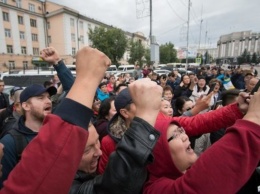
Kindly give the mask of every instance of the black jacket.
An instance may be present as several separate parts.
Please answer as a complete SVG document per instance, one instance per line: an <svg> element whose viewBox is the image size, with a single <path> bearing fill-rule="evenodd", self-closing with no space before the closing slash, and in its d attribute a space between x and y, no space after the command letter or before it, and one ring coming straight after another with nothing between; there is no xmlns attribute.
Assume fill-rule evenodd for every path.
<svg viewBox="0 0 260 194"><path fill-rule="evenodd" d="M145 121L141 119L136 117L132 122L129 129L125 133L121 140L117 145L116 151L111 154L108 165L103 175L99 175L95 176L85 174L79 170L77 173L70 191L70 194L118 194L129 194L137 194L142 192L143 185L146 180L147 176L146 165L153 161L152 151L159 137L159 132L155 130L152 126Z"/></svg>

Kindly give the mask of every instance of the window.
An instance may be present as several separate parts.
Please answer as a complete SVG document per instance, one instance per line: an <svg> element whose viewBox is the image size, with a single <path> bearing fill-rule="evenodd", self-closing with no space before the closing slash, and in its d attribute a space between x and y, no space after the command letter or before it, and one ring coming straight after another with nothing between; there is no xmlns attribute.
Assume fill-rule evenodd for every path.
<svg viewBox="0 0 260 194"><path fill-rule="evenodd" d="M21 47L21 53L23 54L27 54L27 52L26 47Z"/></svg>
<svg viewBox="0 0 260 194"><path fill-rule="evenodd" d="M16 0L16 6L19 8L23 7L22 6L21 0Z"/></svg>
<svg viewBox="0 0 260 194"><path fill-rule="evenodd" d="M9 61L9 68L11 69L15 69L15 62L13 61Z"/></svg>
<svg viewBox="0 0 260 194"><path fill-rule="evenodd" d="M47 22L47 29L50 29L51 25L50 27L50 22Z"/></svg>
<svg viewBox="0 0 260 194"><path fill-rule="evenodd" d="M29 4L29 11L34 12L35 12L35 5L34 5L30 3Z"/></svg>
<svg viewBox="0 0 260 194"><path fill-rule="evenodd" d="M83 45L84 43L84 36L80 36L80 40Z"/></svg>
<svg viewBox="0 0 260 194"><path fill-rule="evenodd" d="M75 55L76 53L76 48L72 48L72 55Z"/></svg>
<svg viewBox="0 0 260 194"><path fill-rule="evenodd" d="M91 28L91 24L88 24L88 30L92 29Z"/></svg>
<svg viewBox="0 0 260 194"><path fill-rule="evenodd" d="M30 19L30 23L31 27L37 27L37 24L35 19Z"/></svg>
<svg viewBox="0 0 260 194"><path fill-rule="evenodd" d="M5 12L3 12L3 20L5 21L9 21L9 13Z"/></svg>
<svg viewBox="0 0 260 194"><path fill-rule="evenodd" d="M9 29L5 29L5 37L7 37L11 38L11 30Z"/></svg>
<svg viewBox="0 0 260 194"><path fill-rule="evenodd" d="M7 45L7 53L13 53L13 46L11 45Z"/></svg>
<svg viewBox="0 0 260 194"><path fill-rule="evenodd" d="M23 61L23 67L24 69L28 69L28 61Z"/></svg>
<svg viewBox="0 0 260 194"><path fill-rule="evenodd" d="M71 41L74 42L75 42L75 34L73 32L71 35Z"/></svg>
<svg viewBox="0 0 260 194"><path fill-rule="evenodd" d="M72 18L70 18L70 23L71 27L74 27L74 19Z"/></svg>
<svg viewBox="0 0 260 194"><path fill-rule="evenodd" d="M38 35L36 34L32 34L32 41L38 41Z"/></svg>
<svg viewBox="0 0 260 194"><path fill-rule="evenodd" d="M79 21L80 29L83 29L83 21L80 21L80 23Z"/></svg>
<svg viewBox="0 0 260 194"><path fill-rule="evenodd" d="M21 40L25 40L25 32L21 31L20 32L20 38Z"/></svg>
<svg viewBox="0 0 260 194"><path fill-rule="evenodd" d="M0 0L0 2L5 3L7 3L7 0Z"/></svg>
<svg viewBox="0 0 260 194"><path fill-rule="evenodd" d="M39 48L33 48L33 55L39 55Z"/></svg>
<svg viewBox="0 0 260 194"><path fill-rule="evenodd" d="M51 37L52 36L48 36L47 39L48 43L51 43L52 42Z"/></svg>
<svg viewBox="0 0 260 194"><path fill-rule="evenodd" d="M23 20L23 16L18 16L18 23L22 25L24 24Z"/></svg>

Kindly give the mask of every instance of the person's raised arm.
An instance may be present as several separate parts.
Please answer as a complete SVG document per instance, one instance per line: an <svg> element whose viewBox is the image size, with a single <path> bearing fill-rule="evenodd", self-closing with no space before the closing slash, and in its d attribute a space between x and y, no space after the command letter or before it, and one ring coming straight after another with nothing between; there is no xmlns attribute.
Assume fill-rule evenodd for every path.
<svg viewBox="0 0 260 194"><path fill-rule="evenodd" d="M45 61L47 62L54 67L56 71L62 85L63 85L63 89L64 91L68 91L72 86L74 82L74 78L71 72L66 66L60 56L58 52L55 48L51 47L47 47L41 51L41 58Z"/></svg>
<svg viewBox="0 0 260 194"><path fill-rule="evenodd" d="M122 139L117 145L117 150L110 155L108 165L103 175L95 179L94 187L95 193L111 193L115 194L124 193L124 194L141 193L143 185L147 178L146 166L153 161L152 151L159 137L159 132L154 129L154 125L160 108L162 92L162 88L148 78L143 78L145 79L138 80L130 84L128 89L129 89L133 102L136 107L136 116L131 123L130 128L125 133ZM85 185L81 186L81 193L93 193L90 189L90 184L86 182ZM153 98L150 99L151 91L153 91Z"/></svg>
<svg viewBox="0 0 260 194"><path fill-rule="evenodd" d="M96 88L102 79L105 72L110 63L109 58L99 51L88 47L85 47L78 51L76 60L76 67L77 77L68 95L61 103L59 107L55 110L54 114L47 115L39 133L28 145L24 151L21 160L10 174L6 182L4 182L4 186L0 193L13 193L17 194L22 193L52 194L63 193L68 193L71 184L76 172L84 150L88 136L88 125L93 113L91 109Z"/></svg>

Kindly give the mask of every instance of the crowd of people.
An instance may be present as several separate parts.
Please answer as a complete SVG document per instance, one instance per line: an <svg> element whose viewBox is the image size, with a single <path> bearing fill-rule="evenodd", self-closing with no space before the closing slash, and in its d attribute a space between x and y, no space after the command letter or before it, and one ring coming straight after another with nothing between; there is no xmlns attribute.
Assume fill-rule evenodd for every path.
<svg viewBox="0 0 260 194"><path fill-rule="evenodd" d="M11 104L7 94L3 93L4 81L0 80L0 144L1 170L0 193L68 193L72 194L87 193L137 193L231 193L257 193L260 185L260 175L258 171L260 156L260 90L252 94L253 89L259 80L256 71L243 71L239 68L225 71L219 68L202 68L192 73L180 75L177 69L166 75L158 75L146 65L141 69L140 65L136 65L133 75L123 73L117 77L107 74L106 70L111 63L108 57L96 49L85 47L78 51L76 58L76 79L66 66L55 48L49 47L41 51L41 58L54 67L57 73L52 80L46 80L43 85L33 84L25 88L15 86L10 93Z"/></svg>

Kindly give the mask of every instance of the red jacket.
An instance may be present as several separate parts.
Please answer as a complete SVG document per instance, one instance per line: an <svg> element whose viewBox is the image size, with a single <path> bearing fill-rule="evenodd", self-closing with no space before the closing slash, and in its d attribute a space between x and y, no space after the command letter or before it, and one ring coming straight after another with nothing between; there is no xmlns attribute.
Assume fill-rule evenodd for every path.
<svg viewBox="0 0 260 194"><path fill-rule="evenodd" d="M91 110L69 99L66 99L61 103L63 106L58 107L55 113L56 115L48 115L45 119L42 128L38 134L28 145L23 152L21 160L9 175L8 179L4 182L4 186L0 193L1 194L26 194L24 193L33 194L47 194L68 193L69 190L76 172L84 150L88 136L87 128L92 114Z"/></svg>
<svg viewBox="0 0 260 194"><path fill-rule="evenodd" d="M168 125L173 121L169 118L166 123L165 119L156 121L156 128L161 132L161 136L153 152L155 158L154 163L148 167L149 174L149 179L144 188L144 194L156 194L161 193L165 194L194 193L209 193L213 194L224 193L231 194L235 193L244 185L255 169L260 159L259 151L260 153L260 126L248 121L242 120L237 120L233 126L227 129L225 136L204 152L192 167L184 174L177 170L171 158L167 141L166 136ZM228 108L219 109L216 111L203 114L197 116L199 122L193 123L190 126L188 122L183 123L179 122L184 128L188 134L194 135L211 130L222 128L219 126L222 125L225 119L228 124L234 119L231 117L239 117L239 112L235 110L235 104L228 106L232 108ZM209 117L212 121L205 123L205 117ZM191 119L182 117L181 120L186 120L187 121ZM220 118L220 113L224 115Z"/></svg>
<svg viewBox="0 0 260 194"><path fill-rule="evenodd" d="M184 128L185 129L188 136L196 136L205 133L218 130L221 128L225 128L230 126L234 124L236 120L242 118L242 115L238 108L236 104L232 104L232 105L227 106L217 110L210 113L210 116L207 116L207 114L200 114L196 116L192 117L174 117L173 120L179 122ZM102 148L102 156L100 157L98 169L98 173L102 174L104 171L108 162L110 154L114 151L115 151L116 146L116 142L108 135L103 138L101 145L102 145L101 150ZM157 119L157 123L161 120L166 120L170 118L165 116L161 113L159 113ZM160 126L159 128L155 126L156 129L160 131ZM217 120L219 122L214 122ZM204 119L207 118L207 121ZM171 122L171 117L170 120Z"/></svg>
<svg viewBox="0 0 260 194"><path fill-rule="evenodd" d="M104 172L109 159L110 154L115 151L116 147L116 142L108 135L106 135L102 140L101 147L102 153L102 157L100 157L99 164L98 163L98 168L97 172L100 174L103 174Z"/></svg>

